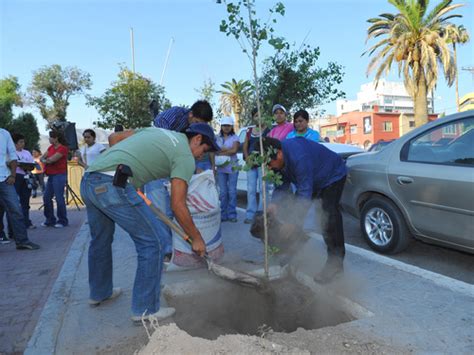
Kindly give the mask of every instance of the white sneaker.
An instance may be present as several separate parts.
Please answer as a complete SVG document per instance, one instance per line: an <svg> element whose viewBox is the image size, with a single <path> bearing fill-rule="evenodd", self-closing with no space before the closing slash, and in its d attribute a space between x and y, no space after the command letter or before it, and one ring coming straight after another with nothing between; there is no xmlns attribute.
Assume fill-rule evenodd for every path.
<svg viewBox="0 0 474 355"><path fill-rule="evenodd" d="M62 224L58 223L54 225L54 228L62 228L66 227Z"/></svg>
<svg viewBox="0 0 474 355"><path fill-rule="evenodd" d="M150 319L163 320L170 317L174 315L176 310L172 307L161 307L159 311L155 313L151 314L147 314L143 316L142 315L132 316L131 318L133 322L140 322L143 320L142 319L146 321L150 321Z"/></svg>
<svg viewBox="0 0 474 355"><path fill-rule="evenodd" d="M106 301L112 300L118 297L122 294L122 289L120 288L113 288L113 290L112 295L105 299L100 301L98 301L90 299L89 300L88 302L90 306L98 306L102 303Z"/></svg>

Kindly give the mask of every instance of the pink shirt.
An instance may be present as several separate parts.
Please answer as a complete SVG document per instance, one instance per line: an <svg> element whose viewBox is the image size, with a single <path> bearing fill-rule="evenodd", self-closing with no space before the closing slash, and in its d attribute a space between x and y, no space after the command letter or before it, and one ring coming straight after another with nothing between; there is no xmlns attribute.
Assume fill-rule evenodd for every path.
<svg viewBox="0 0 474 355"><path fill-rule="evenodd" d="M269 132L268 137L276 138L277 139L281 141L283 141L289 133L293 131L294 127L293 123L286 122L285 123L277 125Z"/></svg>
<svg viewBox="0 0 474 355"><path fill-rule="evenodd" d="M17 160L18 163L22 162L29 163L34 163L34 160L31 154L28 150L24 149L20 151L16 150ZM18 167L17 166L16 173L19 174L25 175L26 173L24 170Z"/></svg>

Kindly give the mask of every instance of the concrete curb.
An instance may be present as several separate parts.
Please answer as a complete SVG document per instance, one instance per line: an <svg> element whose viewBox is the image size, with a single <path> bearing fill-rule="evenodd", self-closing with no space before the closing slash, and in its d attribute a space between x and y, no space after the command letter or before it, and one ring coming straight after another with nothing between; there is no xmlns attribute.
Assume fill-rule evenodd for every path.
<svg viewBox="0 0 474 355"><path fill-rule="evenodd" d="M55 282L35 328L34 332L27 345L24 354L28 355L39 354L54 354L56 349L57 338L62 326L63 319L71 293L72 287L79 269L79 265L85 253L88 244L89 230L88 224L84 223L77 234L66 258L56 281Z"/></svg>

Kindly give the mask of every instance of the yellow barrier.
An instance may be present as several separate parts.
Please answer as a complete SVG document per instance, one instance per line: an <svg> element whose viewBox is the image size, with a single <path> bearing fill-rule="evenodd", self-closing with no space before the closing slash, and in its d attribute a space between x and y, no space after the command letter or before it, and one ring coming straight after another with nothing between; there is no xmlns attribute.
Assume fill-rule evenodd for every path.
<svg viewBox="0 0 474 355"><path fill-rule="evenodd" d="M85 205L80 197L80 185L82 177L84 173L84 168L78 165L77 161L72 160L68 162L67 166L68 170L67 172L68 176L68 186L66 194L67 198L67 205L73 203L77 205Z"/></svg>

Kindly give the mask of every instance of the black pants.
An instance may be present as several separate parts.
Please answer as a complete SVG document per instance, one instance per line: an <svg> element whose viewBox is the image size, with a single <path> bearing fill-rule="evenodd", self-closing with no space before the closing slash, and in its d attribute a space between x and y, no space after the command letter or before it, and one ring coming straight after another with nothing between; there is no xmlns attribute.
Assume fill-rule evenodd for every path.
<svg viewBox="0 0 474 355"><path fill-rule="evenodd" d="M335 182L322 190L320 196L322 202L321 227L324 240L327 246L328 260L335 257L342 260L344 258L345 252L343 224L342 216L339 205L346 177L343 178Z"/></svg>

